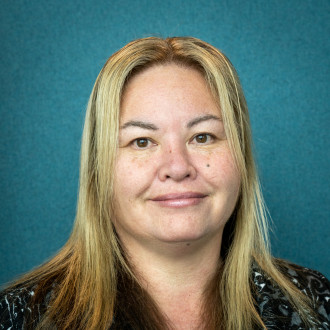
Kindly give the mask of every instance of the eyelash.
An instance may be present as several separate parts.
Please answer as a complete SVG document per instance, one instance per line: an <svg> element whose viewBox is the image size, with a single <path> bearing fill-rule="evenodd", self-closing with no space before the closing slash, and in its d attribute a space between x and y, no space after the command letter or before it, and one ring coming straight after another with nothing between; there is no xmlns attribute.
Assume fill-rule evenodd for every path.
<svg viewBox="0 0 330 330"><path fill-rule="evenodd" d="M150 143L153 143L153 141L148 138L142 137L134 139L131 143L131 145L137 149L147 149L149 147ZM138 146L138 141L141 141L142 140L147 142L147 145L145 146Z"/></svg>
<svg viewBox="0 0 330 330"><path fill-rule="evenodd" d="M192 138L191 142L192 141L196 141L197 144L207 144L215 140L215 136L213 134L205 133L200 133L196 135ZM197 140L196 139L199 137L205 137L208 139L204 142L197 142Z"/></svg>
<svg viewBox="0 0 330 330"><path fill-rule="evenodd" d="M213 134L205 133L200 133L196 135L191 139L191 142L196 142L196 144L200 144L202 145L207 144L215 140L215 136ZM133 140L130 144L135 148L141 150L146 149L151 146L149 145L151 144L156 144L150 139L145 137L141 137ZM206 141L202 142L198 142L196 139L199 137L201 137L205 138L206 136ZM146 144L144 146L138 145L139 142L143 142L142 141Z"/></svg>

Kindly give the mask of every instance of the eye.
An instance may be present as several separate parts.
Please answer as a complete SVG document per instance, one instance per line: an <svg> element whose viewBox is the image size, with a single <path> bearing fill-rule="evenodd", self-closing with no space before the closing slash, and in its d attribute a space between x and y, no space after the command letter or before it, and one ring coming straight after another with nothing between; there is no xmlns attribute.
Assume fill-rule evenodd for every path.
<svg viewBox="0 0 330 330"><path fill-rule="evenodd" d="M193 142L196 142L198 144L206 144L212 142L214 140L214 136L206 133L202 133L197 135L193 138Z"/></svg>
<svg viewBox="0 0 330 330"><path fill-rule="evenodd" d="M145 149L151 146L152 142L147 138L141 137L143 138L138 138L132 141L132 145L137 149Z"/></svg>

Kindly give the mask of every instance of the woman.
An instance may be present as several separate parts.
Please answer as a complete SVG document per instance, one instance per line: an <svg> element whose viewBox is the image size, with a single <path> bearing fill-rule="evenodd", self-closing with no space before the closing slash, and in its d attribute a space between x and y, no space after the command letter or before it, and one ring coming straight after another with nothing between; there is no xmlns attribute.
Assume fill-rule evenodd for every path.
<svg viewBox="0 0 330 330"><path fill-rule="evenodd" d="M98 76L89 101L82 142L80 185L76 222L70 239L60 252L47 263L23 277L4 291L1 300L2 328L77 329L220 329L284 328L288 329L329 328L329 282L317 272L274 259L269 254L266 220L262 197L252 155L248 110L236 72L227 58L215 48L200 40L192 38L146 38L131 42L109 59Z"/></svg>

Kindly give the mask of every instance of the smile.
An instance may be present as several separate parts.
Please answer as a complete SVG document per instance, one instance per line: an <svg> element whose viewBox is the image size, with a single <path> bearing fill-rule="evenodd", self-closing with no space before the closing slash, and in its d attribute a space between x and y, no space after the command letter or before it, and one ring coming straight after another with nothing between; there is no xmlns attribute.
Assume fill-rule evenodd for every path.
<svg viewBox="0 0 330 330"><path fill-rule="evenodd" d="M151 201L162 207L179 208L196 205L200 203L207 195L201 193L191 192L187 192L183 193L176 193L161 195L151 199Z"/></svg>

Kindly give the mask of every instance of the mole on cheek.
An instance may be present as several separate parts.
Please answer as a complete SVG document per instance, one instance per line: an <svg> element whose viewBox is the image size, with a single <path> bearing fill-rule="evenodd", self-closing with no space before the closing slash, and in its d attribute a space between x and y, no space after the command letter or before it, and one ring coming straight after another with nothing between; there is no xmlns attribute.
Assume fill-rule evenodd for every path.
<svg viewBox="0 0 330 330"><path fill-rule="evenodd" d="M207 163L206 167L210 167L209 163L208 165Z"/></svg>

